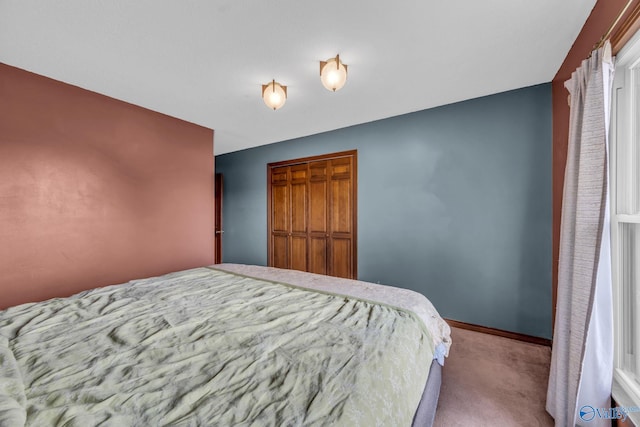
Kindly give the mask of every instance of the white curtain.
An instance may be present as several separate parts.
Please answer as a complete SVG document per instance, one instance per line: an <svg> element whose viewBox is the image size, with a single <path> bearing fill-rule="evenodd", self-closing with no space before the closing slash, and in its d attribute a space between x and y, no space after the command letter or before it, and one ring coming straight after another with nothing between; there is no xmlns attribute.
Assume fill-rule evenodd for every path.
<svg viewBox="0 0 640 427"><path fill-rule="evenodd" d="M565 85L570 94L570 117L569 142L563 194L557 297L551 366L547 397L547 411L554 417L556 426L586 425L591 426L610 426L610 421L598 416L597 409L609 409L613 368L613 328L608 193L608 152L609 104L613 72L609 42L605 46L593 52L572 75Z"/></svg>

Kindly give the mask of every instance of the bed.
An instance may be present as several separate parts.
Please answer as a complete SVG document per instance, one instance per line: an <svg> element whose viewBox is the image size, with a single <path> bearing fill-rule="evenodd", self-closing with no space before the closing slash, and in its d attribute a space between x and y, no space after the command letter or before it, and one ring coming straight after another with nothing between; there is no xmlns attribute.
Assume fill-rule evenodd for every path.
<svg viewBox="0 0 640 427"><path fill-rule="evenodd" d="M440 386L441 367L450 347L449 328L425 296L405 289L274 268L233 264L218 264L86 291L70 297L20 305L0 312L0 426L85 426L172 425L181 426L240 425L263 426L332 425L358 426L391 425L419 426L432 424Z"/></svg>

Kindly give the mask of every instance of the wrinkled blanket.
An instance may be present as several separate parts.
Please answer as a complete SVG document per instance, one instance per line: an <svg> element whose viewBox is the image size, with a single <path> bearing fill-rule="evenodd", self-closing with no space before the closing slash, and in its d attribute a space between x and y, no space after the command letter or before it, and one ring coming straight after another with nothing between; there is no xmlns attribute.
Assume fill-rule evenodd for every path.
<svg viewBox="0 0 640 427"><path fill-rule="evenodd" d="M368 301L304 289L207 268L199 268L87 291L71 297L21 305L0 312L0 426L93 426L173 425L182 426L212 425L309 426L331 425L354 426L409 426L421 396L434 352L433 340L423 322L410 311Z"/></svg>

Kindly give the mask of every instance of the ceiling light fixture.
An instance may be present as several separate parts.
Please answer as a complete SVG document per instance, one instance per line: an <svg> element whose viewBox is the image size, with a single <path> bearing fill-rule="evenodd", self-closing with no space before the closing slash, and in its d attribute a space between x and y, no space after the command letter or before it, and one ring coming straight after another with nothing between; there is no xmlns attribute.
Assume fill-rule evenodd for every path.
<svg viewBox="0 0 640 427"><path fill-rule="evenodd" d="M346 82L347 76L347 66L340 61L339 55L335 55L337 56L326 61L320 61L320 73L322 84L329 90L334 91L341 89Z"/></svg>
<svg viewBox="0 0 640 427"><path fill-rule="evenodd" d="M266 85L262 85L262 96L265 104L270 108L276 110L280 108L285 104L287 97L287 87L280 84L272 80L272 82Z"/></svg>

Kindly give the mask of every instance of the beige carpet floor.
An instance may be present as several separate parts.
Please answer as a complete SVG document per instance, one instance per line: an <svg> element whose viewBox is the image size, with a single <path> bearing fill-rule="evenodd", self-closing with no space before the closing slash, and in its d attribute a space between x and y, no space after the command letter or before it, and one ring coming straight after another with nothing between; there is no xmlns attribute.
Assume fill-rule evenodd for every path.
<svg viewBox="0 0 640 427"><path fill-rule="evenodd" d="M551 353L549 347L532 344L514 340L456 328L452 328L452 345L449 356L445 363L441 391L434 426L438 427L473 426L553 426L553 418L544 410Z"/></svg>

